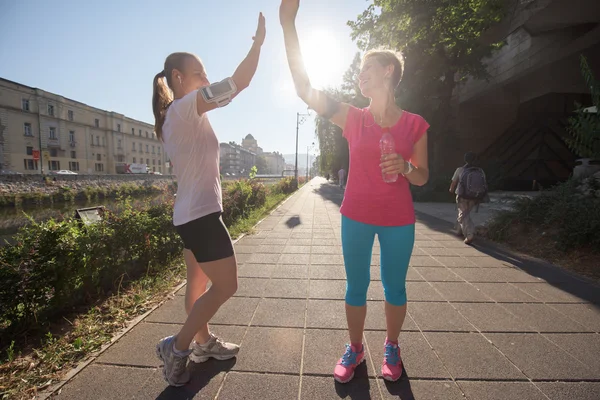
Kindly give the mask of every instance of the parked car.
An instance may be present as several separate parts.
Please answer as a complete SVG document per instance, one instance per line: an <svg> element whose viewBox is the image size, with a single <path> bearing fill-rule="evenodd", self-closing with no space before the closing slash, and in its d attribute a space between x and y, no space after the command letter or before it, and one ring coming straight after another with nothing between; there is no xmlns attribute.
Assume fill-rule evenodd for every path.
<svg viewBox="0 0 600 400"><path fill-rule="evenodd" d="M56 171L51 171L50 174L63 175L77 175L77 173L69 170L58 170Z"/></svg>

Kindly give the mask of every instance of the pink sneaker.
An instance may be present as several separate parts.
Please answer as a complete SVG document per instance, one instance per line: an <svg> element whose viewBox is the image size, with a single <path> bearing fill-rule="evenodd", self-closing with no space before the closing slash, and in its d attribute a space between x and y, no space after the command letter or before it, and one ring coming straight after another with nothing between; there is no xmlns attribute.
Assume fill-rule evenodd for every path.
<svg viewBox="0 0 600 400"><path fill-rule="evenodd" d="M346 345L346 351L342 357L338 362L334 370L334 378L337 382L342 383L347 383L354 377L354 373L357 366L364 361L364 344L359 352L356 346Z"/></svg>
<svg viewBox="0 0 600 400"><path fill-rule="evenodd" d="M384 345L385 351L384 359L381 372L384 379L390 381L397 381L401 377L403 369L402 361L400 355L400 349L397 344L393 343L386 339L385 346Z"/></svg>

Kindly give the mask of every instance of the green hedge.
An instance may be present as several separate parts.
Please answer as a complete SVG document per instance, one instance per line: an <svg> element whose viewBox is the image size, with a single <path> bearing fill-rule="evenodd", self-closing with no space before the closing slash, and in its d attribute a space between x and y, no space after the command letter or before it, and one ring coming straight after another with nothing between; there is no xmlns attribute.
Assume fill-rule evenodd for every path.
<svg viewBox="0 0 600 400"><path fill-rule="evenodd" d="M580 183L574 180L570 180L542 193L534 198L521 198L515 201L513 210L498 213L487 226L487 236L494 240L502 241L506 240L516 227L526 231L535 230L544 231L546 237L555 241L558 248L564 251L569 251L587 247L598 250L600 246L600 198L591 196L583 197L576 188Z"/></svg>
<svg viewBox="0 0 600 400"><path fill-rule="evenodd" d="M45 323L72 311L76 307L90 303L110 292L117 290L123 285L145 274L152 274L167 265L172 257L181 256L182 244L172 224L173 201L135 209L128 204L118 214L107 210L102 221L91 225L84 225L76 219L68 218L61 221L32 222L20 230L15 238L15 244L0 248L0 338L15 330ZM232 225L253 210L262 207L265 203L270 189L275 193L291 193L290 180L285 179L268 189L261 183L246 180L233 182L224 185L223 201L224 209L223 219L227 225Z"/></svg>

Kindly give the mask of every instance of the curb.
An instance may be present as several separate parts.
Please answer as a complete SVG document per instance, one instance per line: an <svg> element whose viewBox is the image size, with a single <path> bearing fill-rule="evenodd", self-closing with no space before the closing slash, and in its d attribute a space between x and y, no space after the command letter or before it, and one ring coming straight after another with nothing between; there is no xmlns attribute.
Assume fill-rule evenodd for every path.
<svg viewBox="0 0 600 400"><path fill-rule="evenodd" d="M113 345L140 323L153 312L171 299L182 288L186 285L186 280L178 285L165 296L166 298L141 315L128 322L127 326L112 337L110 342L105 344L97 351L88 356L88 358L82 361L74 368L69 371L60 381L37 394L33 399L44 400L48 399L62 389L62 388ZM256 223L251 229L254 229L278 210L289 200L299 193L311 181L308 181L303 187L297 190L289 196L263 218ZM244 233L232 241L234 245L248 234Z"/></svg>

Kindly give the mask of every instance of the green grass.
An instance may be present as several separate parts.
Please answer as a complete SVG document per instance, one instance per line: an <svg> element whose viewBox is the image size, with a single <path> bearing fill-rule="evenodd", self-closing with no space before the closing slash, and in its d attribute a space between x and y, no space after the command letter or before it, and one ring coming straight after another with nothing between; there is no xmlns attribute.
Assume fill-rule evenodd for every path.
<svg viewBox="0 0 600 400"><path fill-rule="evenodd" d="M230 235L234 239L238 238L241 234L251 232L252 228L267 214L286 198L289 196L285 194L273 194L267 196L265 204L261 207L252 211L247 218L241 219L229 228Z"/></svg>
<svg viewBox="0 0 600 400"><path fill-rule="evenodd" d="M110 341L114 334L125 327L129 321L146 312L163 300L171 289L185 280L185 266L181 257L170 265L166 265L159 274L151 275L147 274L125 287L120 287L116 293L92 306L53 325L48 332L36 341L40 344L21 349L15 349L14 342L8 347L5 354L0 354L0 395L1 400L18 399L31 399L39 392L58 382L62 375ZM282 194L268 195L264 206L251 212L248 217L237 221L228 228L233 239L252 231L253 226L290 195Z"/></svg>

